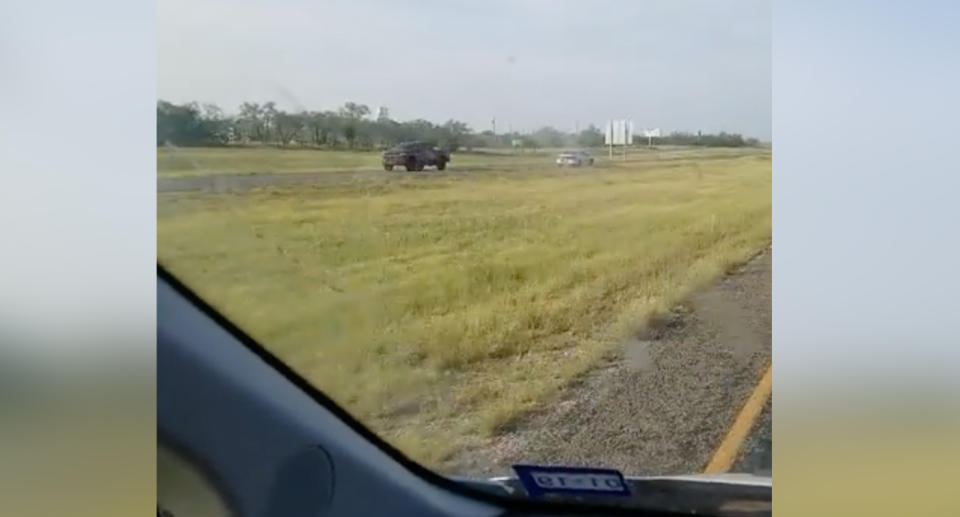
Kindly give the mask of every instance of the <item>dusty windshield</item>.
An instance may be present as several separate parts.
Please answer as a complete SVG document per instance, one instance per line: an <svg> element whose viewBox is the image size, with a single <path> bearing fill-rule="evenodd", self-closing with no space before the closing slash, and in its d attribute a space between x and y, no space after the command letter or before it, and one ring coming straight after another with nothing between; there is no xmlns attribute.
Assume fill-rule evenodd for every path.
<svg viewBox="0 0 960 517"><path fill-rule="evenodd" d="M341 2L162 0L159 5L159 58L157 116L158 262L366 425L415 460L442 473L484 477L508 474L517 463L611 467L630 475L770 471L770 305L771 227L770 14L767 2L572 2L508 1L407 3L372 0Z"/></svg>

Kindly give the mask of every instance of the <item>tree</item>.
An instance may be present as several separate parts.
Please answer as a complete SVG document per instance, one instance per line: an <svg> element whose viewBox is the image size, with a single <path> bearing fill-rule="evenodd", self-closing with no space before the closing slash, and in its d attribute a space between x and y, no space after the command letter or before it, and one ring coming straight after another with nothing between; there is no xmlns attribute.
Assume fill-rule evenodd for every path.
<svg viewBox="0 0 960 517"><path fill-rule="evenodd" d="M470 128L464 123L450 119L444 125L438 128L439 144L449 151L456 151L465 143L467 138L471 132Z"/></svg>
<svg viewBox="0 0 960 517"><path fill-rule="evenodd" d="M536 142L538 147L560 147L566 144L567 139L567 135L554 128L549 126L545 126L537 130L529 137Z"/></svg>
<svg viewBox="0 0 960 517"><path fill-rule="evenodd" d="M282 137L276 132L277 118L279 113L274 102L270 101L263 104L261 111L261 115L262 125L264 129L264 135L265 141L269 141L273 140L277 143L282 145Z"/></svg>
<svg viewBox="0 0 960 517"><path fill-rule="evenodd" d="M370 109L367 105L354 103L355 102L347 102L340 110L341 115L347 118L356 120L364 117L370 114Z"/></svg>
<svg viewBox="0 0 960 517"><path fill-rule="evenodd" d="M336 113L331 111L324 111L322 114L324 137L324 141L327 146L336 147L340 140L343 130L344 120Z"/></svg>
<svg viewBox="0 0 960 517"><path fill-rule="evenodd" d="M583 130L577 135L576 140L578 145L585 148L602 146L604 142L604 135L598 128L591 124L589 127Z"/></svg>
<svg viewBox="0 0 960 517"><path fill-rule="evenodd" d="M521 148L534 150L539 149L540 145L537 139L531 136L525 135L520 138L521 144Z"/></svg>
<svg viewBox="0 0 960 517"><path fill-rule="evenodd" d="M603 134L594 124L575 135L547 126L525 136L513 131L499 135L489 129L475 134L466 123L451 119L439 125L423 119L400 122L390 119L385 109L379 112L376 119L369 117L371 111L367 105L348 102L335 111L303 111L291 114L278 108L274 102L257 103L243 102L236 115L227 115L217 105L190 103L177 105L161 100L157 104L157 145L222 145L234 142L286 145L292 143L322 147L336 147L345 142L352 148L373 146L382 147L405 141L420 141L454 150L477 147L511 147L515 141L523 148L559 147L574 144L583 147L597 147L603 144ZM675 132L657 139L662 144L721 147L761 146L756 138L746 138L736 133L698 133ZM636 143L645 145L647 139L637 136Z"/></svg>
<svg viewBox="0 0 960 517"><path fill-rule="evenodd" d="M225 116L222 109L215 104L209 103L203 105L200 121L204 138L208 140L212 143L216 143L222 145L229 143L233 136L233 125L232 120Z"/></svg>
<svg viewBox="0 0 960 517"><path fill-rule="evenodd" d="M267 130L263 116L263 111L259 104L255 103L244 102L240 107L238 120L236 125L239 133L242 139L247 141L266 142L267 138Z"/></svg>
<svg viewBox="0 0 960 517"><path fill-rule="evenodd" d="M398 133L398 141L422 141L426 143L437 144L439 140L436 126L427 120L418 119L411 121L405 122L401 124Z"/></svg>
<svg viewBox="0 0 960 517"><path fill-rule="evenodd" d="M330 120L329 122L328 112L311 112L303 114L306 129L309 134L309 139L314 145L319 146L327 144L327 136L329 132Z"/></svg>
<svg viewBox="0 0 960 517"><path fill-rule="evenodd" d="M501 136L496 134L490 130L485 130L478 134L472 136L473 144L477 147L493 148L503 146L504 142Z"/></svg>
<svg viewBox="0 0 960 517"><path fill-rule="evenodd" d="M196 116L188 110L165 101L160 100L157 105L157 127L156 136L158 145L183 145L183 139L185 134L190 131L190 127L195 123Z"/></svg>
<svg viewBox="0 0 960 517"><path fill-rule="evenodd" d="M369 139L371 144L378 147L387 147L399 142L401 136L399 123L389 119L382 119L375 121L362 121L364 127L362 131Z"/></svg>
<svg viewBox="0 0 960 517"><path fill-rule="evenodd" d="M344 135L347 141L350 148L353 148L357 135L356 126L352 123L348 123L345 127L344 131Z"/></svg>
<svg viewBox="0 0 960 517"><path fill-rule="evenodd" d="M203 113L197 103L191 103L178 106L168 102L160 100L157 105L157 145L195 146L202 145L221 145L226 143L226 125L218 108L213 105L205 105Z"/></svg>
<svg viewBox="0 0 960 517"><path fill-rule="evenodd" d="M290 114L282 111L278 111L273 116L273 121L278 144L282 146L288 145L291 141L304 142L300 137L304 125L304 118L297 114Z"/></svg>

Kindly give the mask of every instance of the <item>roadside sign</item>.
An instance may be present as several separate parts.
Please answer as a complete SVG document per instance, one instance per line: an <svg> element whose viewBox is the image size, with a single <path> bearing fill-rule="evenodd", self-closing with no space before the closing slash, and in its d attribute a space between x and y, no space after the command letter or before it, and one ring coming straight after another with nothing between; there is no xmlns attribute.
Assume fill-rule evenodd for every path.
<svg viewBox="0 0 960 517"><path fill-rule="evenodd" d="M611 120L606 124L605 139L605 145L631 145L632 143L634 126L632 121L628 120Z"/></svg>

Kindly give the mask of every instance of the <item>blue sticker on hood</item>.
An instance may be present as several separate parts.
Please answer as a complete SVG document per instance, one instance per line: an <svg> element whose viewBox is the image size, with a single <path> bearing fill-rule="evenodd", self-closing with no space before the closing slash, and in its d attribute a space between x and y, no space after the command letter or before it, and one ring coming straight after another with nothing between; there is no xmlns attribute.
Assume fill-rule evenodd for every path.
<svg viewBox="0 0 960 517"><path fill-rule="evenodd" d="M519 465L513 465L513 469L530 497L539 497L546 494L555 493L590 495L630 496L628 485L623 476L619 471L612 469Z"/></svg>

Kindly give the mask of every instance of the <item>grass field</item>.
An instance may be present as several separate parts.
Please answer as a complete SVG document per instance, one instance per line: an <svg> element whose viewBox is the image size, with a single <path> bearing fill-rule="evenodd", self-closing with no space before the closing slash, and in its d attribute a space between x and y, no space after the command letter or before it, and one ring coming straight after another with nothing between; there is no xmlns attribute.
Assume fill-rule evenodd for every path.
<svg viewBox="0 0 960 517"><path fill-rule="evenodd" d="M771 237L771 165L769 153L722 159L699 157L659 162L629 162L572 174L528 165L518 175L449 175L426 179L405 175L297 188L269 188L234 194L158 194L158 259L241 326L376 431L419 461L441 468L450 453L462 447L476 447L608 355L649 320L768 245ZM316 163L298 162L311 151L273 151L284 154L278 163L263 155L264 167L318 170ZM206 156L211 169L252 168L245 151L221 150L223 157ZM379 159L377 154L357 156L344 153L321 166L338 167Z"/></svg>

